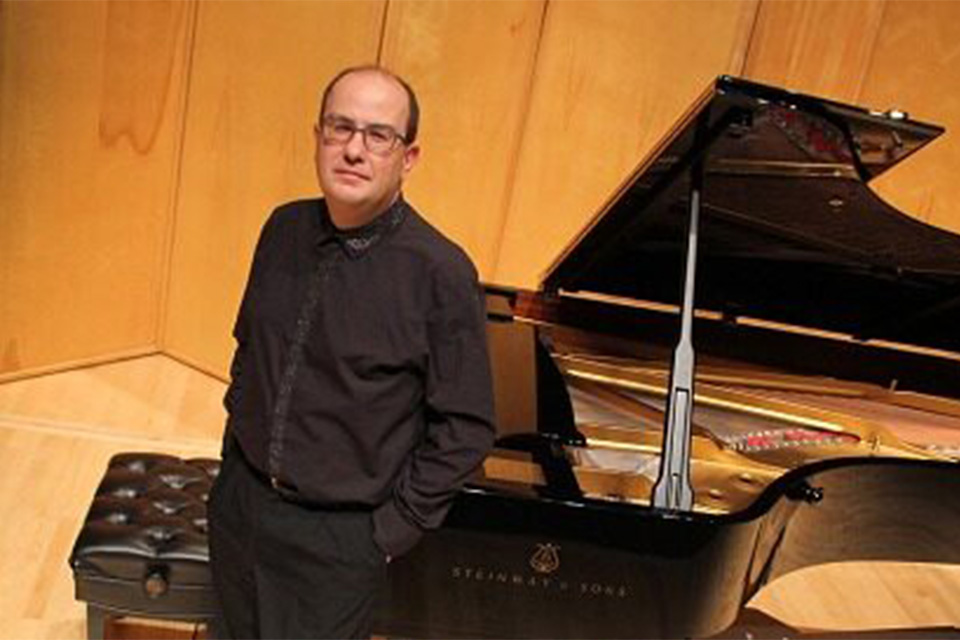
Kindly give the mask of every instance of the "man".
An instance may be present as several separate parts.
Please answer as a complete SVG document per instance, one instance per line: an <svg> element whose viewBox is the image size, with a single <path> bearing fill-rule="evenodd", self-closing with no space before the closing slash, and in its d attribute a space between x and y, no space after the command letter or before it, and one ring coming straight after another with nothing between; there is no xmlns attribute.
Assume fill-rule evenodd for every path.
<svg viewBox="0 0 960 640"><path fill-rule="evenodd" d="M222 469L209 498L211 567L223 614L218 633L232 637L369 637L375 596L385 581L386 563L412 549L424 531L440 524L457 490L493 444L492 394L481 300L474 267L462 251L425 222L403 199L400 186L420 156L416 140L419 111L414 93L401 78L374 66L343 70L325 89L316 134L316 170L324 199L292 202L275 210L261 233L234 333L238 343L225 402L228 412Z"/></svg>

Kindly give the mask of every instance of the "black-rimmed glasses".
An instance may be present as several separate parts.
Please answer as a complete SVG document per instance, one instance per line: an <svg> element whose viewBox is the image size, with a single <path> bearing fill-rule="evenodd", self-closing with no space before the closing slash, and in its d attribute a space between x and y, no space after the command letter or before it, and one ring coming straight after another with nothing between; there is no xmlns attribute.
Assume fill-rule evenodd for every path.
<svg viewBox="0 0 960 640"><path fill-rule="evenodd" d="M406 138L389 125L375 123L364 126L360 126L351 119L331 114L324 117L321 123L321 131L324 143L331 144L345 145L350 141L355 133L360 133L365 149L372 153L380 155L388 154L396 148L398 142L406 143Z"/></svg>

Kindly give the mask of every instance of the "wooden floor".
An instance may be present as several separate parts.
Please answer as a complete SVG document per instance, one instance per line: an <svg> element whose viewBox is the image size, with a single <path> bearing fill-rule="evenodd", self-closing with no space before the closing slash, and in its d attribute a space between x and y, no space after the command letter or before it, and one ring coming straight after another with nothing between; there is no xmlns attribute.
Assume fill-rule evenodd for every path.
<svg viewBox="0 0 960 640"><path fill-rule="evenodd" d="M225 384L162 356L155 356L2 384L0 388L0 510L7 517L0 533L0 639L43 638L84 639L84 608L73 600L73 586L67 558L97 483L110 456L123 450L161 451L183 456L216 456L224 417L220 402ZM808 630L858 630L949 626L960 627L960 567L893 563L845 563L796 571L766 586L749 605L793 627Z"/></svg>
<svg viewBox="0 0 960 640"><path fill-rule="evenodd" d="M0 514L6 514L0 537L0 638L13 640L33 638L80 639L86 637L84 606L74 601L72 576L66 561L95 489L111 456L119 451L158 451L184 456L217 456L224 415L220 405L224 384L162 356L151 357L2 384L0 390Z"/></svg>

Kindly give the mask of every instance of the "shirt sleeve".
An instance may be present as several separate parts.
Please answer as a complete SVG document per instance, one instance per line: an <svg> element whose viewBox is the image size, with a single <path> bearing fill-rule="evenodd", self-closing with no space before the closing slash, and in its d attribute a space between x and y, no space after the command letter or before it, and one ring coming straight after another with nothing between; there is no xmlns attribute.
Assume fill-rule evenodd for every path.
<svg viewBox="0 0 960 640"><path fill-rule="evenodd" d="M235 411L242 393L248 338L248 308L251 297L250 293L255 281L260 275L268 259L267 255L270 251L272 232L276 225L277 211L275 210L262 228L254 253L250 270L232 334L236 342L236 346L229 370L230 382L223 399L223 405L227 412L228 417L222 441L221 458L225 457L229 451L232 442L230 417Z"/></svg>
<svg viewBox="0 0 960 640"><path fill-rule="evenodd" d="M387 555L396 558L416 545L424 530L438 527L442 522L455 496L468 477L481 463L493 444L495 433L492 383L487 348L483 297L473 265L464 257L463 262L446 268L434 278L431 312L428 316L427 333L429 354L425 383L425 402L426 430L423 438L408 460L394 489L393 497L374 512L375 541Z"/></svg>

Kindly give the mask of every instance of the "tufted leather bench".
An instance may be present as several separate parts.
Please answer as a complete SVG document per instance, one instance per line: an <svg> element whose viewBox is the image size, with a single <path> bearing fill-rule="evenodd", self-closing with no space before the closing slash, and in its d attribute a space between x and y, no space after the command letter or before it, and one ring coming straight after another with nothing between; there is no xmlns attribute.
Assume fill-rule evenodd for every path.
<svg viewBox="0 0 960 640"><path fill-rule="evenodd" d="M167 619L191 622L209 622L216 610L208 563L206 500L213 480L219 471L220 461L211 459L184 460L170 455L147 453L120 453L111 459L72 551L70 561L74 574L77 599L88 603L87 629L89 638L103 638L105 626L111 618L130 616Z"/></svg>

